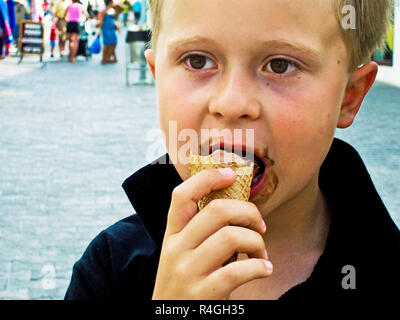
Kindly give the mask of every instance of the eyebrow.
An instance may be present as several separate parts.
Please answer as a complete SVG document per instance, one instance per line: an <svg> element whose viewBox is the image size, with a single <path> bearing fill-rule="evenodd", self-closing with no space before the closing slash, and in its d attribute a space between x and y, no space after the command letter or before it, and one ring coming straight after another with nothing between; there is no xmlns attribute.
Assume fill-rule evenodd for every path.
<svg viewBox="0 0 400 320"><path fill-rule="evenodd" d="M292 42L285 39L280 39L276 40L269 40L262 43L262 46L271 47L281 49L287 49L294 52L301 54L305 56L309 59L316 61L322 58L322 54L321 53L318 49L311 46L305 45L301 43L296 42Z"/></svg>
<svg viewBox="0 0 400 320"><path fill-rule="evenodd" d="M322 57L322 53L316 48L312 46L300 43L300 42L285 40L287 39L272 39L257 43L257 47L261 48L265 48L286 49L301 55L307 60L310 60L315 62L319 61ZM219 42L211 38L197 35L190 37L170 40L167 44L167 48L169 52L173 51L177 48L184 45L203 44L211 45L216 46L222 46Z"/></svg>
<svg viewBox="0 0 400 320"><path fill-rule="evenodd" d="M195 35L197 36L187 37L189 38L176 39L170 40L167 44L168 51L172 51L176 48L183 45L197 44L201 43L203 44L218 45L218 42L210 38L205 37Z"/></svg>

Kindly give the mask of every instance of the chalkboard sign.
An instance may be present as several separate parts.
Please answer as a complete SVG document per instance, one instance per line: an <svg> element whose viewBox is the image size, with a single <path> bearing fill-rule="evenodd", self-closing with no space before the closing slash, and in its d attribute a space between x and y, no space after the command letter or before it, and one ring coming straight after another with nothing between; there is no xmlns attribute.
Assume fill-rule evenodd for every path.
<svg viewBox="0 0 400 320"><path fill-rule="evenodd" d="M22 20L20 23L20 39L19 44L20 46L19 51L21 55L33 54L38 55L44 55L44 28L43 24L39 22L35 22L27 20Z"/></svg>

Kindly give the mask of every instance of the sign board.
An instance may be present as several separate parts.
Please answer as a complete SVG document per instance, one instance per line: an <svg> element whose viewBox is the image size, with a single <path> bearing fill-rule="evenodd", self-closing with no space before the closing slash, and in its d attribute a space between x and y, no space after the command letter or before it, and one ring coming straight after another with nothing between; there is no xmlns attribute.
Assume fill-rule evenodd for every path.
<svg viewBox="0 0 400 320"><path fill-rule="evenodd" d="M22 20L20 23L20 30L19 51L21 56L30 54L39 55L44 55L44 25L40 22L35 22L28 20Z"/></svg>

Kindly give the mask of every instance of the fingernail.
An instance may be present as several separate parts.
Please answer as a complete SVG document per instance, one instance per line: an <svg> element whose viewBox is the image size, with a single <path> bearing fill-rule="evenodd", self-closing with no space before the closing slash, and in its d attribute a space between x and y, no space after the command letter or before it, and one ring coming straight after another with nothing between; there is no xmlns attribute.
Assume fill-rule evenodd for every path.
<svg viewBox="0 0 400 320"><path fill-rule="evenodd" d="M264 220L262 218L261 223L262 234L263 233L267 232L266 231L266 227L267 228Z"/></svg>
<svg viewBox="0 0 400 320"><path fill-rule="evenodd" d="M272 272L273 268L273 266L271 262L267 260L264 261L267 271L270 272Z"/></svg>
<svg viewBox="0 0 400 320"><path fill-rule="evenodd" d="M217 170L224 176L230 178L234 176L235 174L235 172L230 168L218 168Z"/></svg>

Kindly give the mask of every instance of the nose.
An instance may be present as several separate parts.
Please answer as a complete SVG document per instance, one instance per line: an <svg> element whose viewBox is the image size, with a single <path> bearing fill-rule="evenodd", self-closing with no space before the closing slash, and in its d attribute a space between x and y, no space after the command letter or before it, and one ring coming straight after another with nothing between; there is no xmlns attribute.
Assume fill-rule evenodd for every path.
<svg viewBox="0 0 400 320"><path fill-rule="evenodd" d="M237 121L240 119L254 120L260 117L261 113L261 106L257 99L253 82L250 75L240 68L235 69L237 70L232 70L224 76L222 76L219 82L215 87L215 93L209 105L209 112L219 118L224 119L227 121Z"/></svg>

